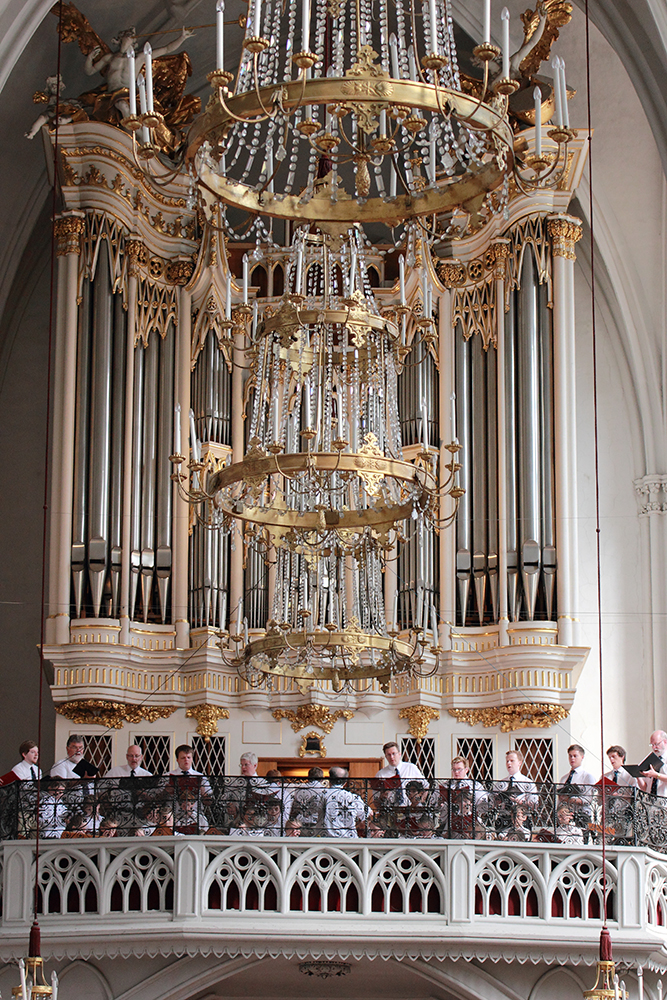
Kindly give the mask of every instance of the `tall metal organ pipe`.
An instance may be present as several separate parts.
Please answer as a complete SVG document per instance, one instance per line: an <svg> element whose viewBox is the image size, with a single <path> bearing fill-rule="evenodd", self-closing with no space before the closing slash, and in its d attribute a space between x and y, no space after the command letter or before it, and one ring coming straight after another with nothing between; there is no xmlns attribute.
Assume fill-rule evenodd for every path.
<svg viewBox="0 0 667 1000"><path fill-rule="evenodd" d="M169 477L169 457L172 452L173 430L173 403L175 392L174 378L175 366L175 337L173 323L170 323L160 346L158 421L157 446L157 460L156 535L155 569L159 600L161 622L166 623L172 563L172 491Z"/></svg>
<svg viewBox="0 0 667 1000"><path fill-rule="evenodd" d="M554 410L553 387L553 346L552 313L548 306L548 287L545 283L539 286L539 302L541 358L542 412L542 484L541 490L543 539L542 558L544 594L546 619L553 621L555 614L555 591L557 564L555 528L555 483L554 460Z"/></svg>
<svg viewBox="0 0 667 1000"><path fill-rule="evenodd" d="M470 414L472 432L471 436L472 475L473 484L472 493L472 539L473 543L472 562L473 579L479 624L483 624L485 605L488 566L487 557L487 438L486 361L482 338L479 334L470 337L471 373L471 382L472 392Z"/></svg>
<svg viewBox="0 0 667 1000"><path fill-rule="evenodd" d="M78 325L76 386L77 402L75 413L74 479L73 490L73 513L71 558L74 604L76 617L81 617L87 573L87 547L86 543L88 464L89 456L88 440L89 428L90 368L91 282L84 279Z"/></svg>
<svg viewBox="0 0 667 1000"><path fill-rule="evenodd" d="M507 499L506 503L507 519L506 529L508 588L508 611L512 621L516 621L520 612L519 593L517 522L517 497L516 414L517 410L516 387L515 312L515 291L509 295L509 307L505 320L505 374L506 396L506 467Z"/></svg>
<svg viewBox="0 0 667 1000"><path fill-rule="evenodd" d="M126 314L123 308L121 295L117 294L114 298L113 380L112 387L110 505L110 617L116 617L119 613L121 566L123 507L123 453L125 418L125 368L127 331Z"/></svg>
<svg viewBox="0 0 667 1000"><path fill-rule="evenodd" d="M459 482L464 491L460 501L457 518L457 538L456 569L461 625L466 626L466 621L472 570L472 468L474 459L471 450L472 441L470 416L471 410L471 341L464 338L462 324L458 323L455 333L456 341L456 372L457 430L463 458Z"/></svg>

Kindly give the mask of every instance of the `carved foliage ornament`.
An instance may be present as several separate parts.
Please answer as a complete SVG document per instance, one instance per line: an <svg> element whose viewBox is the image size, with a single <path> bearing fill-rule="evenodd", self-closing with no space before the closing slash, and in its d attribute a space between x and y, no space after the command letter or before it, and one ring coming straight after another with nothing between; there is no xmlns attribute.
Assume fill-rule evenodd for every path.
<svg viewBox="0 0 667 1000"><path fill-rule="evenodd" d="M317 726L326 734L331 733L335 723L340 719L351 720L355 714L349 710L339 710L332 712L324 706L316 705L306 705L299 707L296 711L280 709L275 710L272 714L276 720L286 719L290 721L291 727L295 733L309 726Z"/></svg>
<svg viewBox="0 0 667 1000"><path fill-rule="evenodd" d="M409 733L413 736L420 742L427 735L430 721L439 719L440 715L438 711L427 706L418 705L401 709L399 713L399 719L407 719L409 724L408 729Z"/></svg>
<svg viewBox="0 0 667 1000"><path fill-rule="evenodd" d="M125 722L136 724L143 721L150 722L168 718L172 715L176 708L165 706L129 705L99 699L89 699L68 702L55 705L56 711L68 719L78 724L93 724L115 729L122 729Z"/></svg>
<svg viewBox="0 0 667 1000"><path fill-rule="evenodd" d="M565 707L543 703L525 703L497 708L467 709L449 709L449 713L460 722L464 722L470 725L476 725L480 723L485 727L500 727L501 732L509 732L523 728L547 728L564 720L570 712Z"/></svg>
<svg viewBox="0 0 667 1000"><path fill-rule="evenodd" d="M206 742L210 742L210 738L217 733L218 723L220 719L229 719L229 712L226 708L210 705L202 704L186 709L186 717L197 719L197 733L203 737Z"/></svg>
<svg viewBox="0 0 667 1000"><path fill-rule="evenodd" d="M575 243L582 238L582 224L580 220L567 216L556 216L548 219L548 232L552 242L552 253L554 257L560 256L573 261L577 259L574 250Z"/></svg>
<svg viewBox="0 0 667 1000"><path fill-rule="evenodd" d="M67 216L56 219L54 223L54 227L56 242L56 252L57 256L64 256L70 254L81 254L81 240L84 233L85 224L83 217L73 216Z"/></svg>

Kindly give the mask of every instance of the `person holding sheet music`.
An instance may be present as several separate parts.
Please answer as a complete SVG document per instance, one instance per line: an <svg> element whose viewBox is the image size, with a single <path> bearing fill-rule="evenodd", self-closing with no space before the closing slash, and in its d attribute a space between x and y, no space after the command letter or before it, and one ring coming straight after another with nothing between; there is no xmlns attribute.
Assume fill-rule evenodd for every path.
<svg viewBox="0 0 667 1000"><path fill-rule="evenodd" d="M639 787L655 796L663 797L667 796L667 732L659 730L652 733L650 739L650 745L657 760L653 760L648 768L641 771L642 777L638 778ZM647 763L648 758L639 765L641 767Z"/></svg>

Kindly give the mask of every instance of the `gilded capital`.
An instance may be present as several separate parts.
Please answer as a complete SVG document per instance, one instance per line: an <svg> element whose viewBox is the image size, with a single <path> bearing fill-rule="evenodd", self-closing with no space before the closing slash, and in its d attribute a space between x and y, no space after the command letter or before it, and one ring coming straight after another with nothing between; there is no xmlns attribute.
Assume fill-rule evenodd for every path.
<svg viewBox="0 0 667 1000"><path fill-rule="evenodd" d="M438 711L427 706L419 705L403 708L399 713L399 719L408 719L408 732L420 742L427 735L430 721L439 719L440 715Z"/></svg>
<svg viewBox="0 0 667 1000"><path fill-rule="evenodd" d="M209 742L211 737L216 734L219 719L229 719L229 712L226 708L210 705L202 704L186 709L186 717L197 719L197 733L203 737L206 742Z"/></svg>
<svg viewBox="0 0 667 1000"><path fill-rule="evenodd" d="M108 728L121 729L125 722L137 724L143 721L154 722L160 719L166 719L176 710L172 707L165 706L131 705L100 699L83 699L54 705L57 712L77 724L96 724Z"/></svg>
<svg viewBox="0 0 667 1000"><path fill-rule="evenodd" d="M487 267L492 270L495 278L499 280L506 278L507 262L511 255L509 240L503 240L495 243L490 246L487 252Z"/></svg>
<svg viewBox="0 0 667 1000"><path fill-rule="evenodd" d="M139 240L126 240L125 247L125 251L128 261L128 273L130 277L137 277L141 267L145 267L148 261L148 252L144 243Z"/></svg>
<svg viewBox="0 0 667 1000"><path fill-rule="evenodd" d="M573 261L577 259L574 249L576 243L582 238L582 221L574 217L566 215L550 216L547 221L548 234L552 242L552 255L556 257L560 256Z"/></svg>
<svg viewBox="0 0 667 1000"><path fill-rule="evenodd" d="M80 255L81 251L81 240L84 233L85 226L85 222L83 218L79 216L65 216L55 220L54 225L54 229L56 241L56 252L57 256L64 256L70 254L75 254Z"/></svg>

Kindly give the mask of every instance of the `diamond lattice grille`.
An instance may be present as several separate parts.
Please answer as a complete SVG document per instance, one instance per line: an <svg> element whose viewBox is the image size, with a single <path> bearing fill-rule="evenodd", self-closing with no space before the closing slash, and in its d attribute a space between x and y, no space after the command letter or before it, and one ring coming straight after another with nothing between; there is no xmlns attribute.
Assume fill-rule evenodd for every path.
<svg viewBox="0 0 667 1000"><path fill-rule="evenodd" d="M212 736L208 742L201 736L193 736L192 743L194 754L194 767L207 775L224 775L226 759L226 736Z"/></svg>
<svg viewBox="0 0 667 1000"><path fill-rule="evenodd" d="M135 736L135 742L141 747L143 754L142 766L155 775L167 773L170 769L171 763L171 737L164 735L149 735L145 736Z"/></svg>

